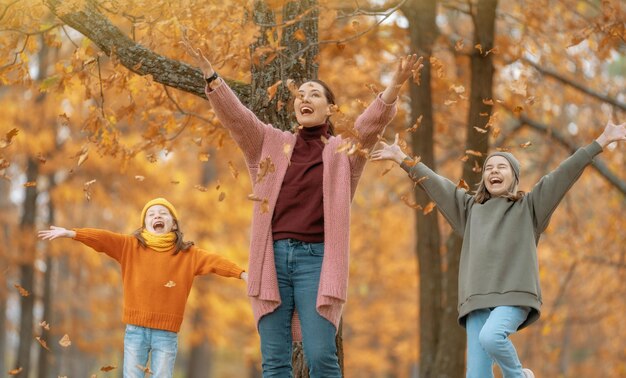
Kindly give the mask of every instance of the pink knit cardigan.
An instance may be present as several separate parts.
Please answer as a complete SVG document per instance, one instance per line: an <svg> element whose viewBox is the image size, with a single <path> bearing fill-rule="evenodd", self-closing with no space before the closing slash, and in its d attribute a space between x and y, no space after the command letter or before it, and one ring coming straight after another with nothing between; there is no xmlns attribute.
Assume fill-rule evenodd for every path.
<svg viewBox="0 0 626 378"><path fill-rule="evenodd" d="M254 316L257 326L261 317L275 310L281 303L275 267L271 222L275 206L296 140L296 135L288 131L282 131L260 121L253 112L246 108L223 81L218 87L206 94L218 118L227 129L244 154L253 186L254 196L267 202L264 206L261 200L254 203L249 259L248 295L251 299ZM349 246L350 205L367 159L362 153L348 153L345 144L351 143L368 150L373 148L384 129L396 113L395 103L386 105L379 96L357 119L354 125L359 137L349 140L336 135L330 138L323 151L323 181L324 237L325 249L316 305L319 314L334 324L337 330L347 295ZM269 163L267 157L275 167L273 172L258 176L260 165Z"/></svg>

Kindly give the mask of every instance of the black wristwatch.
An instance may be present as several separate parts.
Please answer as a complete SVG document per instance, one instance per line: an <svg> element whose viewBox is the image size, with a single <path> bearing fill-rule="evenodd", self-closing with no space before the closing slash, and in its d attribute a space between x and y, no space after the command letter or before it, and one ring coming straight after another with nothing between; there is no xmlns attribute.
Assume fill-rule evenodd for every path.
<svg viewBox="0 0 626 378"><path fill-rule="evenodd" d="M218 73L215 70L214 73L209 77L205 78L207 85L208 85L219 77Z"/></svg>

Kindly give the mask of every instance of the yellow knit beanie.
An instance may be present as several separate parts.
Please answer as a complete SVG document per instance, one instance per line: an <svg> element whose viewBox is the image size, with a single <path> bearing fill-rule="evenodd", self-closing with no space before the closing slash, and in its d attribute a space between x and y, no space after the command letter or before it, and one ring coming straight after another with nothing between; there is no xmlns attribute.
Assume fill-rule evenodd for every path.
<svg viewBox="0 0 626 378"><path fill-rule="evenodd" d="M178 215L173 205L169 201L164 198L155 198L148 202L144 207L141 213L141 222L142 227L145 227L145 217L147 212L149 208L155 205L161 205L167 208L170 212L175 220L178 220Z"/></svg>

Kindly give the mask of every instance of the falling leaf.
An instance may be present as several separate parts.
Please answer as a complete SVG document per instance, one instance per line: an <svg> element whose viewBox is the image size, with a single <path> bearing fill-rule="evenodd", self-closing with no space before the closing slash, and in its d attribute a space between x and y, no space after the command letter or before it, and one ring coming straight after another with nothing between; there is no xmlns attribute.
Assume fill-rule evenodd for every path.
<svg viewBox="0 0 626 378"><path fill-rule="evenodd" d="M436 206L434 202L431 201L425 206L423 210L423 214L426 215L430 213L435 207Z"/></svg>
<svg viewBox="0 0 626 378"><path fill-rule="evenodd" d="M445 76L444 73L444 66L442 62L432 55L429 60L432 68L435 73L437 78L442 78Z"/></svg>
<svg viewBox="0 0 626 378"><path fill-rule="evenodd" d="M519 147L523 148L527 148L532 145L532 142L530 141L528 141L519 145L521 146Z"/></svg>
<svg viewBox="0 0 626 378"><path fill-rule="evenodd" d="M44 328L44 329L49 331L50 329L50 325L46 321L42 321L38 324L43 328Z"/></svg>
<svg viewBox="0 0 626 378"><path fill-rule="evenodd" d="M233 178L237 179L239 174L238 170L236 168L232 162L233 161L228 161L228 166L232 176L233 176ZM269 160L269 157L268 158Z"/></svg>
<svg viewBox="0 0 626 378"><path fill-rule="evenodd" d="M222 202L225 198L226 197L226 193L225 192L221 192L219 195L218 200L218 202Z"/></svg>
<svg viewBox="0 0 626 378"><path fill-rule="evenodd" d="M480 112L479 115L483 117L488 117L490 114L491 113L485 112Z"/></svg>
<svg viewBox="0 0 626 378"><path fill-rule="evenodd" d="M17 284L14 284L14 287L18 289L19 293L22 297L28 297L30 294L28 290L24 289L21 285Z"/></svg>
<svg viewBox="0 0 626 378"><path fill-rule="evenodd" d="M411 208L417 210L421 210L422 208L421 206L409 200L409 197L406 195L404 195L399 198L406 204L404 205L406 205Z"/></svg>
<svg viewBox="0 0 626 378"><path fill-rule="evenodd" d="M46 342L41 337L37 336L35 338L42 347L47 350L50 351L49 347L48 347Z"/></svg>
<svg viewBox="0 0 626 378"><path fill-rule="evenodd" d="M408 132L415 132L421 124L423 117L423 115L420 115L417 119L416 122L409 128L405 130Z"/></svg>
<svg viewBox="0 0 626 378"><path fill-rule="evenodd" d="M104 366L100 368L100 371L107 372L111 371L117 368L117 366L107 365L108 366Z"/></svg>
<svg viewBox="0 0 626 378"><path fill-rule="evenodd" d="M289 157L292 150L292 145L287 143L286 142L283 146L283 153Z"/></svg>
<svg viewBox="0 0 626 378"><path fill-rule="evenodd" d="M499 52L500 52L498 47L497 46L489 50L485 53L485 56L490 55L488 54L493 53L495 55L499 54Z"/></svg>
<svg viewBox="0 0 626 378"><path fill-rule="evenodd" d="M177 285L176 284L174 281L169 280L164 286L170 288L171 288Z"/></svg>
<svg viewBox="0 0 626 378"><path fill-rule="evenodd" d="M70 122L70 120L66 113L62 113L64 114L60 114L57 116L57 120L60 125L65 127L69 126Z"/></svg>
<svg viewBox="0 0 626 378"><path fill-rule="evenodd" d="M44 155L40 152L41 153L38 153L36 157L40 164L44 165L47 161L47 160Z"/></svg>
<svg viewBox="0 0 626 378"><path fill-rule="evenodd" d="M526 96L527 92L527 86L526 82L525 82L518 80L509 85L509 87L513 93L518 94L524 96Z"/></svg>
<svg viewBox="0 0 626 378"><path fill-rule="evenodd" d="M451 85L450 88L453 91L457 94L461 94L465 92L465 87L462 85Z"/></svg>
<svg viewBox="0 0 626 378"><path fill-rule="evenodd" d="M208 190L208 188L204 186L197 184L193 186L195 187L194 188L202 192L207 192Z"/></svg>
<svg viewBox="0 0 626 378"><path fill-rule="evenodd" d="M472 171L475 173L479 173L483 170L482 169L481 167L476 160L474 160L474 164L472 168Z"/></svg>
<svg viewBox="0 0 626 378"><path fill-rule="evenodd" d="M210 154L208 153L199 153L198 156L198 160L204 162L208 161L210 156Z"/></svg>
<svg viewBox="0 0 626 378"><path fill-rule="evenodd" d="M63 334L65 335L59 340L59 345L60 345L65 348L69 347L71 344L71 342L69 337L67 334Z"/></svg>
<svg viewBox="0 0 626 378"><path fill-rule="evenodd" d="M487 133L488 130L474 126L474 128L477 132L482 133Z"/></svg>
<svg viewBox="0 0 626 378"><path fill-rule="evenodd" d="M263 160L259 163L259 167L256 180L256 183L260 183L269 173L273 173L275 170L275 166L272 161L270 157L268 156Z"/></svg>
<svg viewBox="0 0 626 378"><path fill-rule="evenodd" d="M455 44L455 50L458 51L459 51L464 47L464 43L463 39L459 39L461 40L457 40Z"/></svg>
<svg viewBox="0 0 626 378"><path fill-rule="evenodd" d="M261 203L261 213L268 213L269 211L269 203L267 199L263 199Z"/></svg>
<svg viewBox="0 0 626 378"><path fill-rule="evenodd" d="M448 106L454 104L458 103L457 102L456 100L446 100L444 103L444 105Z"/></svg>
<svg viewBox="0 0 626 378"><path fill-rule="evenodd" d="M247 196L247 199L253 201L263 201L259 197L252 193Z"/></svg>
<svg viewBox="0 0 626 378"><path fill-rule="evenodd" d="M492 135L495 139L496 138L500 135L501 131L501 129L496 127L497 128L493 128Z"/></svg>
<svg viewBox="0 0 626 378"><path fill-rule="evenodd" d="M482 53L483 55L483 49L481 44L477 44L473 46L475 47L474 48L478 49L481 55Z"/></svg>
<svg viewBox="0 0 626 378"><path fill-rule="evenodd" d="M90 187L97 181L94 179L85 183L84 182L83 189L84 193L87 200L90 201L91 199L91 194Z"/></svg>
<svg viewBox="0 0 626 378"><path fill-rule="evenodd" d="M460 158L458 159L462 161L462 162L466 162L469 158L469 156L468 155L464 155Z"/></svg>
<svg viewBox="0 0 626 378"><path fill-rule="evenodd" d="M275 97L278 87L282 82L282 80L279 80L268 88L267 90L268 94L268 101L270 101Z"/></svg>
<svg viewBox="0 0 626 378"><path fill-rule="evenodd" d="M463 189L467 191L469 190L469 186L466 181L461 178L458 184L457 183L457 188L459 188Z"/></svg>
<svg viewBox="0 0 626 378"><path fill-rule="evenodd" d="M23 186L27 188L30 187L35 187L37 186L37 182L35 181L30 181L23 184Z"/></svg>
<svg viewBox="0 0 626 378"><path fill-rule="evenodd" d="M479 157L481 157L484 155L481 152L473 150L466 150L465 153L471 155Z"/></svg>
<svg viewBox="0 0 626 378"><path fill-rule="evenodd" d="M18 367L20 368L13 369L9 371L8 372L9 375L17 375L21 373L23 369L22 367Z"/></svg>
<svg viewBox="0 0 626 378"><path fill-rule="evenodd" d="M346 46L345 44L338 42L340 43L336 43L336 46L337 48L340 52L344 50Z"/></svg>
<svg viewBox="0 0 626 378"><path fill-rule="evenodd" d="M494 103L493 99L484 99L482 100L483 104L488 105L494 105Z"/></svg>
<svg viewBox="0 0 626 378"><path fill-rule="evenodd" d="M520 117L519 116L523 110L523 107L518 105L514 107L513 112L514 113L516 117Z"/></svg>
<svg viewBox="0 0 626 378"><path fill-rule="evenodd" d="M294 38L299 41L303 42L307 39L305 34L303 30L302 29L298 29L294 34Z"/></svg>
<svg viewBox="0 0 626 378"><path fill-rule="evenodd" d="M149 369L149 367L147 366L145 367L141 365L137 364L136 367L140 369L145 373L147 373L151 375L154 373Z"/></svg>
<svg viewBox="0 0 626 378"><path fill-rule="evenodd" d="M219 180L218 180L216 185L215 190L219 190L221 186L221 184Z"/></svg>
<svg viewBox="0 0 626 378"><path fill-rule="evenodd" d="M423 176L421 177L417 180L415 180L415 184L417 185L422 183L424 181L428 179L428 177L427 176Z"/></svg>
<svg viewBox="0 0 626 378"><path fill-rule="evenodd" d="M79 166L81 165L87 160L88 156L88 148L84 147L81 151L78 161L77 166Z"/></svg>
<svg viewBox="0 0 626 378"><path fill-rule="evenodd" d="M0 148L5 148L11 144L13 137L17 135L19 131L17 128L13 128L8 132L7 133L4 138L0 139Z"/></svg>

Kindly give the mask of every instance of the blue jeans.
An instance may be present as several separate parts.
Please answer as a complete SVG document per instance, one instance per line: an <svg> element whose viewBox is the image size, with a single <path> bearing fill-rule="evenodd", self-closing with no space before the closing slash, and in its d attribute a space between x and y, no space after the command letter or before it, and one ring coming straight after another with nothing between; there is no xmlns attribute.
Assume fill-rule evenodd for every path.
<svg viewBox="0 0 626 378"><path fill-rule="evenodd" d="M490 309L482 309L473 311L468 315L466 323L467 341L467 367L466 378L494 378L492 366L494 362L500 367L504 378L523 378L522 367L516 351L508 336L516 332L518 328L526 319L530 309L525 307L509 306L500 306Z"/></svg>
<svg viewBox="0 0 626 378"><path fill-rule="evenodd" d="M148 377L159 377L172 378L178 345L177 333L168 331L127 324L124 339L124 351L123 378L142 378L146 375L143 369L147 366L149 353L151 353L150 364L149 368L152 374Z"/></svg>
<svg viewBox="0 0 626 378"><path fill-rule="evenodd" d="M259 322L259 330L261 342L263 377L292 377L292 345L291 322L294 309L298 311L303 339L303 350L311 378L342 378L338 360L335 341L336 327L316 311L316 302L324 250L324 243L307 243L292 239L274 241L274 253L281 304L275 311L262 317Z"/></svg>

